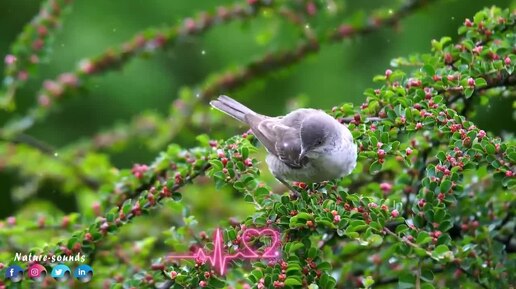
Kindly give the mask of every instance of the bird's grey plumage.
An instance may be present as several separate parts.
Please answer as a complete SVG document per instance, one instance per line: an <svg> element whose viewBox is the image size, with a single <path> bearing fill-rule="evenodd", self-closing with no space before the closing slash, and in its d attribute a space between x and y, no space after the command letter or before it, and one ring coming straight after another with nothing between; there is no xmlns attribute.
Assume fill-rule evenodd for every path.
<svg viewBox="0 0 516 289"><path fill-rule="evenodd" d="M283 183L285 179L293 181L316 182L334 179L349 174L354 168L356 164L357 151L350 132L345 126L321 110L311 109L298 109L284 116L276 117L271 117L259 114L233 99L227 96L221 96L216 100L210 101L211 105L236 119L249 125L257 138L269 152L266 161L272 173Z"/></svg>

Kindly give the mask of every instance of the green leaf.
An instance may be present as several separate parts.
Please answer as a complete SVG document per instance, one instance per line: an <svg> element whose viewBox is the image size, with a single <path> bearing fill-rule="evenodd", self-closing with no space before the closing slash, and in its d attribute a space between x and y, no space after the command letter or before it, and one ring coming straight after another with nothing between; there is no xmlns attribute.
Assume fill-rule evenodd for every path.
<svg viewBox="0 0 516 289"><path fill-rule="evenodd" d="M258 199L262 199L267 196L269 196L269 190L267 188L263 187L260 187L255 190L254 194Z"/></svg>
<svg viewBox="0 0 516 289"><path fill-rule="evenodd" d="M431 270L427 269L423 269L421 272L421 276L422 280L423 280L427 282L433 282L434 276L433 272Z"/></svg>
<svg viewBox="0 0 516 289"><path fill-rule="evenodd" d="M293 277L289 277L284 281L284 285L291 286L301 286L302 284L302 282L298 279Z"/></svg>
<svg viewBox="0 0 516 289"><path fill-rule="evenodd" d="M209 144L210 139L208 135L204 134L203 134L196 136L196 139L202 147L203 146L208 146Z"/></svg>
<svg viewBox="0 0 516 289"><path fill-rule="evenodd" d="M399 276L398 283L398 289L409 289L414 288L415 281L415 275L408 272L404 272Z"/></svg>
<svg viewBox="0 0 516 289"><path fill-rule="evenodd" d="M496 149L495 151L495 146L489 143L485 145L485 150L486 148L487 153L491 155L495 153Z"/></svg>
<svg viewBox="0 0 516 289"><path fill-rule="evenodd" d="M427 255L427 254L426 250L422 249L423 248L415 247L417 248L413 248L414 252L419 256L422 257L426 257Z"/></svg>
<svg viewBox="0 0 516 289"><path fill-rule="evenodd" d="M331 264L328 262L321 262L321 263L317 265L317 269L324 271L327 271L331 269Z"/></svg>
<svg viewBox="0 0 516 289"><path fill-rule="evenodd" d="M312 259L316 259L315 258L317 255L317 249L314 247L310 247L309 251L308 252L307 256Z"/></svg>
<svg viewBox="0 0 516 289"><path fill-rule="evenodd" d="M386 76L384 75L377 75L373 77L373 82L381 82L386 80Z"/></svg>
<svg viewBox="0 0 516 289"><path fill-rule="evenodd" d="M431 65L427 64L422 67L422 71L423 71L429 75L430 76L431 76L435 75L435 71L433 67Z"/></svg>
<svg viewBox="0 0 516 289"><path fill-rule="evenodd" d="M416 239L416 243L419 245L422 245L427 243L431 241L432 241L433 238L429 236L429 234L425 231L420 231Z"/></svg>
<svg viewBox="0 0 516 289"><path fill-rule="evenodd" d="M370 166L369 170L371 174L375 174L379 172L382 168L382 164L377 161L374 161Z"/></svg>
<svg viewBox="0 0 516 289"><path fill-rule="evenodd" d="M182 198L182 194L178 192L174 192L173 194L172 192L172 196L171 194L173 200L178 201L180 201Z"/></svg>
<svg viewBox="0 0 516 289"><path fill-rule="evenodd" d="M481 88L487 86L487 81L485 79L481 78L476 78L475 81L475 87L477 88Z"/></svg>
<svg viewBox="0 0 516 289"><path fill-rule="evenodd" d="M305 212L299 212L296 216L297 218L307 220L312 220L313 218L314 217L310 214Z"/></svg>
<svg viewBox="0 0 516 289"><path fill-rule="evenodd" d="M220 279L213 277L214 278L210 278L208 284L213 287L216 288L223 288L226 284L226 282Z"/></svg>
<svg viewBox="0 0 516 289"><path fill-rule="evenodd" d="M242 157L243 159L247 159L249 155L249 149L246 147L242 147L241 151Z"/></svg>
<svg viewBox="0 0 516 289"><path fill-rule="evenodd" d="M365 288L369 288L375 283L374 279L370 276L368 276L363 280L363 284Z"/></svg>
<svg viewBox="0 0 516 289"><path fill-rule="evenodd" d="M301 242L296 241L296 242L291 243L289 250L290 253L294 252L302 248L304 248L304 244Z"/></svg>
<svg viewBox="0 0 516 289"><path fill-rule="evenodd" d="M223 165L221 161L213 159L209 161L210 164L212 169L216 171L219 171L223 169Z"/></svg>
<svg viewBox="0 0 516 289"><path fill-rule="evenodd" d="M464 94L466 97L467 98L471 97L474 91L474 89L469 87L464 90Z"/></svg>
<svg viewBox="0 0 516 289"><path fill-rule="evenodd" d="M443 193L447 193L450 189L452 185L452 182L449 180L447 179L442 181L440 187L440 191Z"/></svg>
<svg viewBox="0 0 516 289"><path fill-rule="evenodd" d="M439 245L433 250L432 255L433 257L437 259L441 259L445 257L445 255L446 255L450 252L448 247L445 245Z"/></svg>
<svg viewBox="0 0 516 289"><path fill-rule="evenodd" d="M367 241L371 246L376 247L380 246L383 242L383 240L382 236L375 234L373 234L367 238Z"/></svg>

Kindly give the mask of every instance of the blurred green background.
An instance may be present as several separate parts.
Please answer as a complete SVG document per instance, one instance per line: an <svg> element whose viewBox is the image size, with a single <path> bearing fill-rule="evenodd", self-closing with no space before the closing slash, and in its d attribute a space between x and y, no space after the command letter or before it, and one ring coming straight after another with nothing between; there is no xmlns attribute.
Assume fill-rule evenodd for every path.
<svg viewBox="0 0 516 289"><path fill-rule="evenodd" d="M30 129L27 133L58 148L92 136L99 131L127 121L133 116L144 110L152 110L166 115L179 90L185 86L194 88L210 75L238 65L243 65L267 52L295 47L300 38L290 24L275 18L260 17L251 21L238 21L215 27L201 37L187 38L172 49L160 52L147 59L136 58L120 70L92 78L89 92L66 101L43 122ZM323 46L319 53L288 69L287 73L278 73L264 81L255 82L230 94L263 114L285 114L289 100L296 99L306 106L326 109L343 102L362 103L365 88L374 87L372 76L383 73L393 58L430 50L430 41L445 36L456 38L457 28L477 11L486 6L514 7L515 1L500 0L494 1L444 0L435 2L402 21L397 29L387 29L337 44ZM75 0L72 12L65 17L62 31L56 36L49 62L41 66L40 73L18 94L19 114L35 103L36 92L44 79L53 79L62 72L74 70L80 60L97 55L109 47L118 45L130 39L136 33L149 27L164 27L176 24L200 11L209 10L235 1L110 0ZM0 0L0 54L2 58L9 53L9 47L24 26L37 12L41 1L27 0ZM516 124L513 118L511 100L495 100L486 110L480 111L477 117L477 124L484 129L497 133L514 131ZM137 144L122 152L112 153L111 159L118 168L126 168L137 162L146 163L151 162L157 153ZM10 216L17 207L10 198L11 188L18 178L15 171L0 170L0 195L4 197L0 205L0 217ZM346 1L338 0L342 15L338 22L344 22L358 12L376 8L393 6L393 0ZM190 134L181 134L174 141L187 146L195 143ZM57 206L67 209L68 198L55 198ZM11 116L2 111L0 115L0 124ZM226 136L242 131L231 128L226 132Z"/></svg>

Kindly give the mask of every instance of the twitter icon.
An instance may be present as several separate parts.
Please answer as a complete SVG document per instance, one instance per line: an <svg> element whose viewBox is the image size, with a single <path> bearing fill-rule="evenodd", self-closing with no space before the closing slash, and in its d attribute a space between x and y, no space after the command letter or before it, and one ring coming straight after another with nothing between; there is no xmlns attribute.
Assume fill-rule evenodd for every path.
<svg viewBox="0 0 516 289"><path fill-rule="evenodd" d="M71 271L68 266L61 264L60 264L56 266L52 269L51 276L55 279L60 282L63 282L69 279L71 275Z"/></svg>

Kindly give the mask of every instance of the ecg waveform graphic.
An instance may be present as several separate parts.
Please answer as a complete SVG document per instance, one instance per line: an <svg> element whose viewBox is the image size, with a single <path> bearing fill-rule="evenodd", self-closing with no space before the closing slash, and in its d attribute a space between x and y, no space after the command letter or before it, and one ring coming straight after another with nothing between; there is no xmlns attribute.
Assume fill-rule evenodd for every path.
<svg viewBox="0 0 516 289"><path fill-rule="evenodd" d="M201 247L197 252L188 254L171 254L167 257L174 259L189 259L200 260L202 263L209 262L220 275L224 275L226 271L228 262L233 259L272 259L279 258L279 236L280 236L279 232L269 228L263 229L245 229L241 236L241 242L242 246L239 251L234 254L227 254L223 249L223 239L221 231L218 227L214 233L213 241L214 243L214 249L209 256ZM248 243L252 237L259 237L264 236L271 239L271 243L262 253L255 249Z"/></svg>

